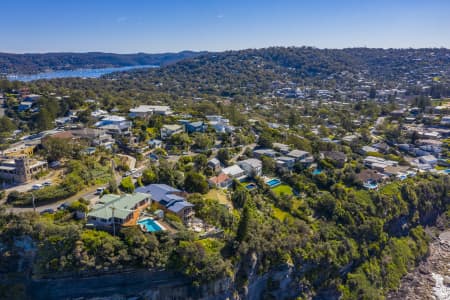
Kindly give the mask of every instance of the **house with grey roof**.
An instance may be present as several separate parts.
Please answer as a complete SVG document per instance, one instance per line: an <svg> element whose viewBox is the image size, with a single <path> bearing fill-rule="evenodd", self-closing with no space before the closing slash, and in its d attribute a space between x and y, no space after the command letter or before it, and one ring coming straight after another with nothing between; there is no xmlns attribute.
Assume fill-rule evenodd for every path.
<svg viewBox="0 0 450 300"><path fill-rule="evenodd" d="M258 177L262 175L262 161L258 159L252 158L244 160L237 162L237 165L246 172L247 176L254 177Z"/></svg>
<svg viewBox="0 0 450 300"><path fill-rule="evenodd" d="M168 125L163 125L160 131L162 140L165 140L169 138L173 135L176 134L185 132L184 125L174 124L166 124Z"/></svg>
<svg viewBox="0 0 450 300"><path fill-rule="evenodd" d="M150 194L153 201L158 204L159 207L167 212L170 212L175 214L179 217L185 222L187 222L193 217L194 213L193 209L194 205L187 201L186 201L185 197L186 193L185 193L180 190L165 184L152 184L137 188L136 191L140 193Z"/></svg>

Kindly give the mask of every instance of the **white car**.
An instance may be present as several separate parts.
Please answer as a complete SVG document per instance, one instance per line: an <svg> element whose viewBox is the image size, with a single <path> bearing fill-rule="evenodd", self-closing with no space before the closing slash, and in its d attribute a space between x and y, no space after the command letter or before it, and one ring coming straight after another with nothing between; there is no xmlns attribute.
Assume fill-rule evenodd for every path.
<svg viewBox="0 0 450 300"><path fill-rule="evenodd" d="M32 186L32 190L39 190L43 188L43 185L41 184L36 184Z"/></svg>
<svg viewBox="0 0 450 300"><path fill-rule="evenodd" d="M52 182L50 181L45 181L43 184L43 186L51 186L52 184Z"/></svg>

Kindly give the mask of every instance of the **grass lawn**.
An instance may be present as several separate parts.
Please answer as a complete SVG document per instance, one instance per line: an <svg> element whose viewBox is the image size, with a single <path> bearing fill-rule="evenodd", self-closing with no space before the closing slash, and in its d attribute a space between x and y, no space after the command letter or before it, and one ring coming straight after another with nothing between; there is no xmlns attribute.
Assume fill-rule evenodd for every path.
<svg viewBox="0 0 450 300"><path fill-rule="evenodd" d="M281 184L273 188L272 187L272 191L278 196L282 194L289 195L293 195L293 191L291 187L289 185L283 184Z"/></svg>
<svg viewBox="0 0 450 300"><path fill-rule="evenodd" d="M284 221L286 217L291 217L291 214L278 208L274 206L273 207L273 213L274 217L281 221Z"/></svg>
<svg viewBox="0 0 450 300"><path fill-rule="evenodd" d="M205 198L209 199L213 199L218 200L219 203L232 207L232 205L231 201L228 200L227 196L224 191L216 189L211 189L205 196Z"/></svg>

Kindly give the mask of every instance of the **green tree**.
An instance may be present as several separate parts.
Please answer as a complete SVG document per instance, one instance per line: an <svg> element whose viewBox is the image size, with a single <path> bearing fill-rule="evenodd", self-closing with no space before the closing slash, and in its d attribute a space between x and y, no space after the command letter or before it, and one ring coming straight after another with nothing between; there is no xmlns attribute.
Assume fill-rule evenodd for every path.
<svg viewBox="0 0 450 300"><path fill-rule="evenodd" d="M208 192L209 188L208 183L203 175L200 174L195 172L191 172L186 175L184 183L185 190L192 193L197 192L202 194L206 194Z"/></svg>
<svg viewBox="0 0 450 300"><path fill-rule="evenodd" d="M53 120L52 116L48 110L42 107L36 116L35 121L35 128L40 131L48 130L49 129L53 127Z"/></svg>
<svg viewBox="0 0 450 300"><path fill-rule="evenodd" d="M249 224L250 218L250 210L248 206L246 205L243 210L240 221L239 222L237 231L236 236L236 240L237 242L241 242L245 240L248 235Z"/></svg>
<svg viewBox="0 0 450 300"><path fill-rule="evenodd" d="M142 173L142 183L145 185L151 184L157 182L157 174L150 168L146 168Z"/></svg>
<svg viewBox="0 0 450 300"><path fill-rule="evenodd" d="M131 177L129 176L124 178L123 178L120 183L120 187L124 192L129 193L133 193L135 189L135 186L133 182Z"/></svg>

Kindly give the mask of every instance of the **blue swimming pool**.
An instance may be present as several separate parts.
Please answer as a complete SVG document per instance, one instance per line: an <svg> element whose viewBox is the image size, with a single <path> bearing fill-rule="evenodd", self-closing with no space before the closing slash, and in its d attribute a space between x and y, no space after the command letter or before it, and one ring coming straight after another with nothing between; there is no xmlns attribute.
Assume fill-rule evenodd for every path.
<svg viewBox="0 0 450 300"><path fill-rule="evenodd" d="M258 188L257 187L255 183L250 183L246 185L246 189L251 190Z"/></svg>
<svg viewBox="0 0 450 300"><path fill-rule="evenodd" d="M445 172L443 173L450 174L450 169L447 169L443 171Z"/></svg>
<svg viewBox="0 0 450 300"><path fill-rule="evenodd" d="M139 226L140 225L143 225L148 232L152 232L161 231L162 229L155 221L149 218L147 219L146 219L138 221Z"/></svg>
<svg viewBox="0 0 450 300"><path fill-rule="evenodd" d="M322 170L318 169L314 169L312 173L314 175L318 175L322 173Z"/></svg>
<svg viewBox="0 0 450 300"><path fill-rule="evenodd" d="M364 182L363 186L368 189L373 190L371 189L376 189L378 188L378 184L375 182L369 181L365 183Z"/></svg>
<svg viewBox="0 0 450 300"><path fill-rule="evenodd" d="M278 178L274 178L269 180L265 183L271 187L274 187L280 184L281 184L281 180L277 179Z"/></svg>

